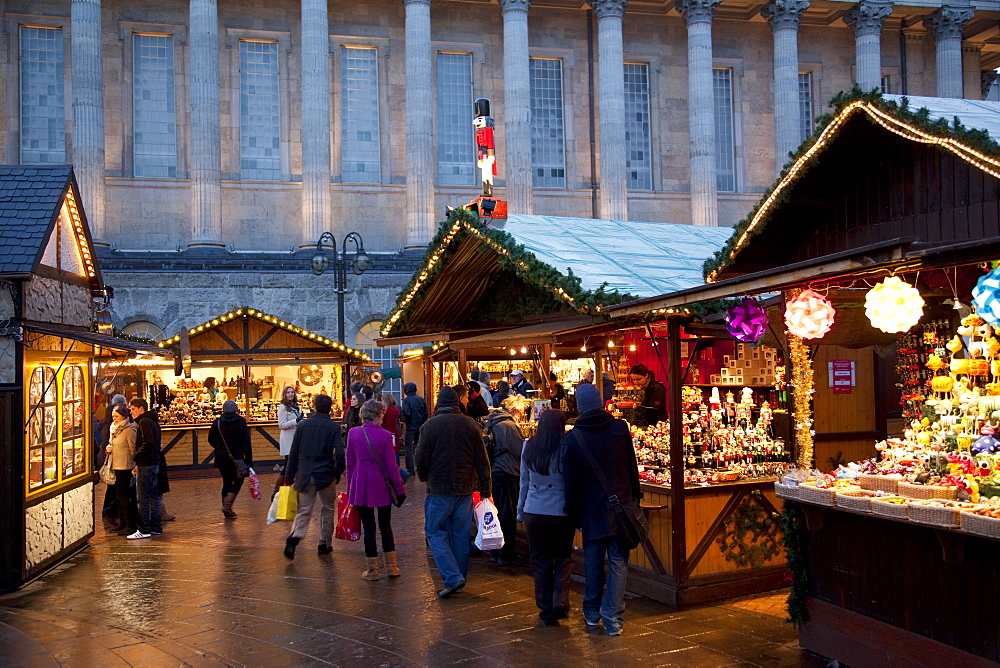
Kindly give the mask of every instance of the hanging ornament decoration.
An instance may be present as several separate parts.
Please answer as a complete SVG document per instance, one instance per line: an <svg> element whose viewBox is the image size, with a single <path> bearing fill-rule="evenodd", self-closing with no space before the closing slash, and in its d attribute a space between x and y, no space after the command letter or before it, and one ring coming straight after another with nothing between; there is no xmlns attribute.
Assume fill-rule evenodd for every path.
<svg viewBox="0 0 1000 668"><path fill-rule="evenodd" d="M978 315L989 324L993 326L1000 326L1000 266L980 277L972 291L973 299L973 304Z"/></svg>
<svg viewBox="0 0 1000 668"><path fill-rule="evenodd" d="M811 469L815 464L813 460L814 453L812 399L814 392L814 379L809 346L805 344L801 338L793 335L788 337L791 368L791 385L793 389L793 419L798 456L797 463L803 469Z"/></svg>
<svg viewBox="0 0 1000 668"><path fill-rule="evenodd" d="M890 276L867 292L865 304L866 313L873 326L887 333L894 333L907 331L918 322L923 314L924 301L916 289L896 276Z"/></svg>
<svg viewBox="0 0 1000 668"><path fill-rule="evenodd" d="M766 313L753 298L745 298L742 302L730 308L727 312L725 318L727 332L739 341L746 343L753 343L759 340L766 330L768 325L769 319Z"/></svg>
<svg viewBox="0 0 1000 668"><path fill-rule="evenodd" d="M803 339L814 339L823 337L833 326L835 317L835 309L827 298L810 289L806 289L793 299L787 302L785 313L785 322L788 332Z"/></svg>

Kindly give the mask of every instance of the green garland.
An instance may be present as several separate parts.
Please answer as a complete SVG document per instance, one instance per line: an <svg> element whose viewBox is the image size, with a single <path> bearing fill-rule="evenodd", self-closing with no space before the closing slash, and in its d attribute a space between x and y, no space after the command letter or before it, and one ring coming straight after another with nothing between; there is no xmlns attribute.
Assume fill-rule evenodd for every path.
<svg viewBox="0 0 1000 668"><path fill-rule="evenodd" d="M750 493L757 501L747 497L724 522L716 541L726 561L734 563L740 568L759 568L779 554L780 550L774 536L776 527L777 514L771 515L760 503L760 490L754 490Z"/></svg>
<svg viewBox="0 0 1000 668"><path fill-rule="evenodd" d="M116 327L112 327L112 337L128 340L134 342L156 346L157 342L156 340L145 337L139 337L127 334L126 334L121 330Z"/></svg>
<svg viewBox="0 0 1000 668"><path fill-rule="evenodd" d="M744 218L734 226L733 233L724 246L704 262L703 269L706 277L731 263L730 255L735 247L736 240L740 238L765 202L789 173L792 167L818 140L820 135L848 105L860 101L871 104L903 121L928 133L944 138L954 139L988 156L1000 157L1000 144L992 140L986 131L966 128L956 116L951 122L943 118L931 119L929 110L925 107L912 112L909 108L909 100L904 96L899 103L884 99L877 89L865 92L856 83L850 91L842 91L832 98L830 104L834 111L817 117L815 132L793 153L776 180ZM784 188L771 205L772 211L789 199L792 188ZM814 156L799 178L818 162L818 156ZM753 233L758 234L766 225L766 219Z"/></svg>
<svg viewBox="0 0 1000 668"><path fill-rule="evenodd" d="M788 621L796 627L809 619L806 607L806 600L809 590L809 574L807 550L808 542L808 532L805 525L805 515L799 503L785 500L782 518L782 526L786 556L792 579L792 584L787 603Z"/></svg>

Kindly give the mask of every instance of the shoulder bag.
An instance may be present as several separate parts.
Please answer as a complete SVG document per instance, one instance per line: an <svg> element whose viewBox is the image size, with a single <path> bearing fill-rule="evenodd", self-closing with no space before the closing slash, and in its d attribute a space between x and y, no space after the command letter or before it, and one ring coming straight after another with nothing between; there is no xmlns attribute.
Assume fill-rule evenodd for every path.
<svg viewBox="0 0 1000 668"><path fill-rule="evenodd" d="M598 464L589 446L577 430L573 428L572 432L580 445L581 449L587 458L604 491L608 496L608 502L614 513L618 529L618 541L631 550L646 540L648 529L648 522L638 500L634 499L623 504L617 495L612 493L611 487L602 469Z"/></svg>
<svg viewBox="0 0 1000 668"><path fill-rule="evenodd" d="M370 453L378 468L386 484L392 504L396 507L400 507L405 499L405 495L399 495L389 478L387 472L384 467L384 463L381 458L377 457L366 430L363 424L360 429L364 436Z"/></svg>
<svg viewBox="0 0 1000 668"><path fill-rule="evenodd" d="M244 459L236 459L234 458L226 440L219 420L217 419L214 424L215 427L218 431L223 443L225 449L228 455L235 465L236 473L236 478L241 479L246 478L249 474L249 468Z"/></svg>

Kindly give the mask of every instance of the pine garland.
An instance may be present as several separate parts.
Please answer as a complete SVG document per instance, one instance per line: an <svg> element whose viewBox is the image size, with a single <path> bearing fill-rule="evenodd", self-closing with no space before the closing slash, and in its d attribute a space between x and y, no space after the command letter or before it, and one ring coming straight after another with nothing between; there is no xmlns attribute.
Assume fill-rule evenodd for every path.
<svg viewBox="0 0 1000 668"><path fill-rule="evenodd" d="M112 327L112 334L113 337L140 343L156 346L157 342L156 340L146 337L139 337L125 333L117 327Z"/></svg>
<svg viewBox="0 0 1000 668"><path fill-rule="evenodd" d="M787 602L788 622L797 627L809 619L806 605L809 589L809 571L807 551L808 543L808 532L805 525L805 516L800 504L786 499L781 521L786 556L792 579L792 585Z"/></svg>

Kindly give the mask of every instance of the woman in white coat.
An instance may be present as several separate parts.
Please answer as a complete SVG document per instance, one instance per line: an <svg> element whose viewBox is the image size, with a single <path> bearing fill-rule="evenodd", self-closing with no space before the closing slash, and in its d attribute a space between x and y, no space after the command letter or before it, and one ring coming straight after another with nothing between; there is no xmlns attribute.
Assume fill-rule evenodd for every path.
<svg viewBox="0 0 1000 668"><path fill-rule="evenodd" d="M280 430L279 443L279 454L285 458L285 466L287 466L287 458L291 450L292 443L298 422L304 418L303 412L299 406L294 388L286 385L282 393L281 401L277 408L278 425Z"/></svg>

